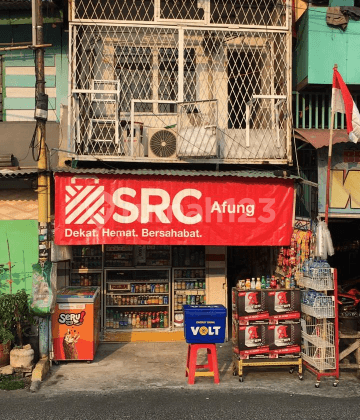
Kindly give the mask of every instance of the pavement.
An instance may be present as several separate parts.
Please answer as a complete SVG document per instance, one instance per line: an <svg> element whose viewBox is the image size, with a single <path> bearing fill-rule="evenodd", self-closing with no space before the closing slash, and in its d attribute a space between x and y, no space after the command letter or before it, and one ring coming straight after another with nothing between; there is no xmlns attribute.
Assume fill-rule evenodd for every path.
<svg viewBox="0 0 360 420"><path fill-rule="evenodd" d="M93 363L70 361L52 365L48 374L37 393L45 396L51 396L70 393L105 393L136 390L165 388L172 389L217 390L222 391L249 390L282 392L291 395L316 395L320 397L341 398L360 397L360 381L356 375L356 371L341 372L340 381L337 387L333 386L334 378L322 378L320 388L315 389L316 377L305 369L303 381L299 380L297 373L289 374L289 367L254 368L250 367L244 369L244 382L240 383L237 377L233 377L231 342L217 345L220 377L220 384L214 384L212 377L197 377L194 385L188 385L185 373L187 346L186 342L171 342L159 343L133 342L131 343L100 343ZM198 363L204 363L206 359L206 354L199 352Z"/></svg>

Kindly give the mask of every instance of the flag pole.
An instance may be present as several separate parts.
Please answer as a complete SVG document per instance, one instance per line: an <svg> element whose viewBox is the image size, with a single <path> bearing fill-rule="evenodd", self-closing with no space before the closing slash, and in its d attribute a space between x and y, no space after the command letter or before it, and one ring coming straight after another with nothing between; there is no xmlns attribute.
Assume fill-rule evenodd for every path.
<svg viewBox="0 0 360 420"><path fill-rule="evenodd" d="M335 114L334 107L334 96L332 92L331 108L330 137L329 141L328 154L327 174L326 185L326 197L325 218L325 222L328 226L329 207L330 195L330 175L332 156L333 131ZM339 65L335 64L333 70L337 70L338 66Z"/></svg>

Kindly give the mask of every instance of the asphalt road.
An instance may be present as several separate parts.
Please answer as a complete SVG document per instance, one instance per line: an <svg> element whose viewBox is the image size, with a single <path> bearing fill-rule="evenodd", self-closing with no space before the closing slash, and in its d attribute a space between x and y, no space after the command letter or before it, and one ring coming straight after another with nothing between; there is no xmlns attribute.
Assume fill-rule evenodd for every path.
<svg viewBox="0 0 360 420"><path fill-rule="evenodd" d="M128 391L109 393L85 393L77 392L50 397L39 394L33 394L23 391L0 391L0 420L34 419L38 420L67 419L71 420L84 419L88 420L95 419L167 420L194 419L231 419L260 420L264 419L289 420L295 419L308 420L324 419L329 420L355 420L360 418L359 403L359 397L345 398L324 397L249 390L227 390L167 389L148 389L137 391Z"/></svg>

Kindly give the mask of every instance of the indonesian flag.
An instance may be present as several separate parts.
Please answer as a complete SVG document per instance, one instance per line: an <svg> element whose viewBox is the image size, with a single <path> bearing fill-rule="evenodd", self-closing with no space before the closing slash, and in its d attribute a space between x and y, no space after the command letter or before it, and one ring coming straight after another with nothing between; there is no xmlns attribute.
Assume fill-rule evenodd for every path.
<svg viewBox="0 0 360 420"><path fill-rule="evenodd" d="M360 114L358 109L352 98L350 93L339 72L334 68L333 80L332 93L332 100L333 112L337 112L342 113L346 115L347 132L351 141L355 143L359 140L360 136Z"/></svg>

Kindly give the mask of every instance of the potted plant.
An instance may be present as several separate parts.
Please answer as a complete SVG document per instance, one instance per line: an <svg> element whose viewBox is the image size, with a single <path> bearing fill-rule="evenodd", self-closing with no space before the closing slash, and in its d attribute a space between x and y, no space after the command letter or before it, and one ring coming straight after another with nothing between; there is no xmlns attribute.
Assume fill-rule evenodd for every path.
<svg viewBox="0 0 360 420"><path fill-rule="evenodd" d="M35 324L35 320L30 310L28 302L28 296L24 289L14 294L6 294L0 295L0 324L3 325L7 332L12 334L12 339L9 341L13 341L15 345L14 349L10 351L10 364L14 367L31 367L34 356L34 351L28 346L24 346L24 337L30 333L31 325ZM9 334L7 334L7 343L9 340Z"/></svg>
<svg viewBox="0 0 360 420"><path fill-rule="evenodd" d="M14 337L10 330L8 330L1 322L0 327L0 367L6 366L9 364L10 360L10 354L11 342L13 341Z"/></svg>

